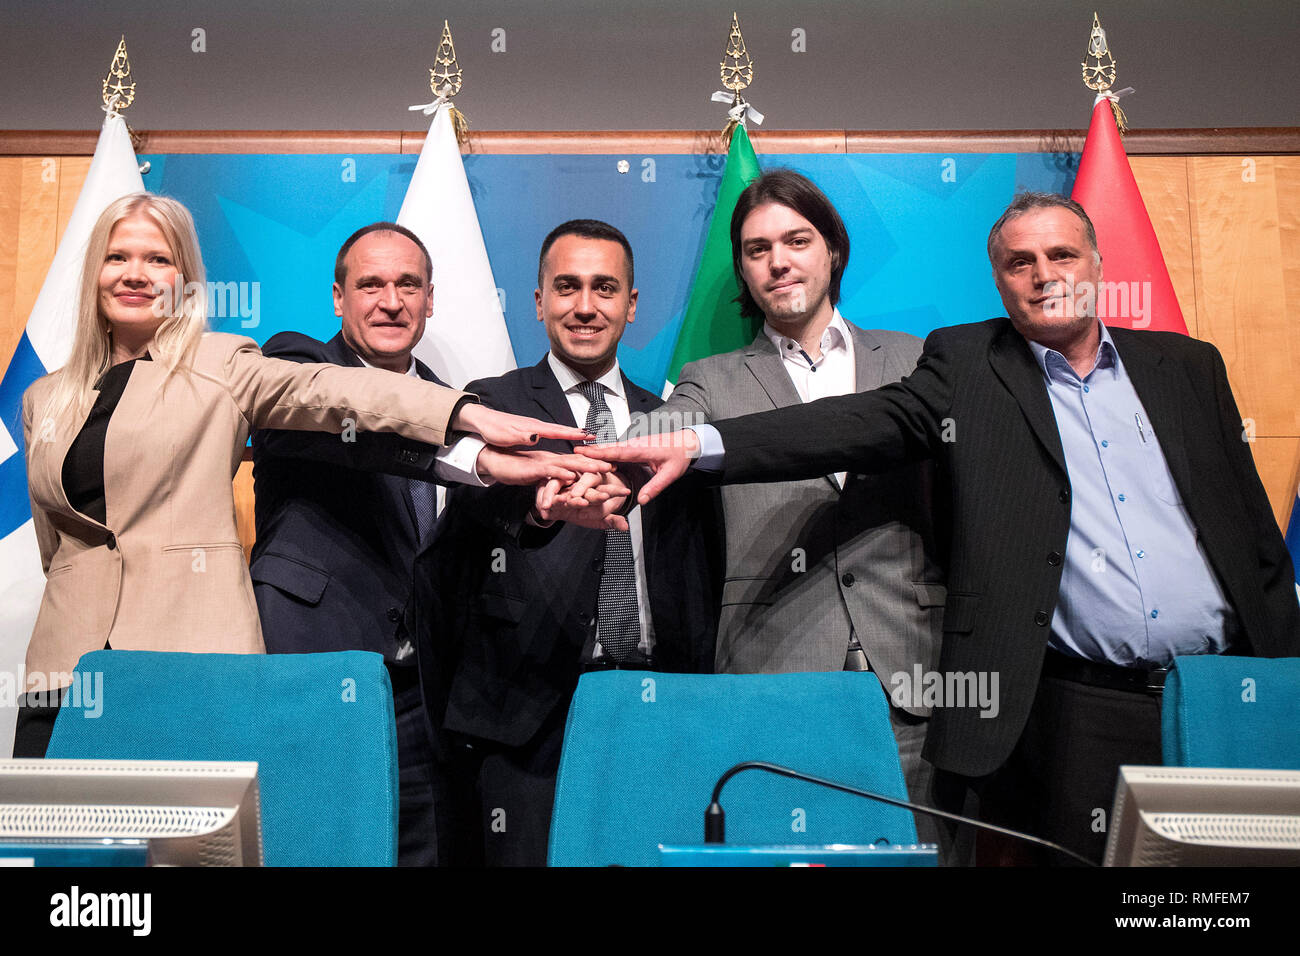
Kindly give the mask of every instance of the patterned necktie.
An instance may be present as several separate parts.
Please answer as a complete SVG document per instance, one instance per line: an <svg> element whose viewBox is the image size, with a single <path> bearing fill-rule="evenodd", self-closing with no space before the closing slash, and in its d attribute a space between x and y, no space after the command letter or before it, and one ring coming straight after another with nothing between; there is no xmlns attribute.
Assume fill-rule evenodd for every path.
<svg viewBox="0 0 1300 956"><path fill-rule="evenodd" d="M605 529L604 557L597 611L598 636L601 647L606 655L615 662L624 662L636 651L640 640L640 627L633 553L629 532ZM582 382L577 386L590 403L585 428L600 444L617 440L612 413L605 400L603 386L595 382Z"/></svg>
<svg viewBox="0 0 1300 956"><path fill-rule="evenodd" d="M423 546L437 519L437 487L436 483L413 479L409 479L407 483L416 522L417 546Z"/></svg>

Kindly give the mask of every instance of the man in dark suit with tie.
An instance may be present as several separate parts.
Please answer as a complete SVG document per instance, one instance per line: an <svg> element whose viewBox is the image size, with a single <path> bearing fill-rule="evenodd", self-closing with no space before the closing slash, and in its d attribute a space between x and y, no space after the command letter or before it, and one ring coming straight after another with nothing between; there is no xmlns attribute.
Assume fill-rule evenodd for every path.
<svg viewBox="0 0 1300 956"><path fill-rule="evenodd" d="M1292 565L1254 465L1221 357L1213 346L1182 335L1103 326L1094 307L1106 291L1093 228L1081 206L1060 196L1029 193L1016 198L990 232L988 251L997 287L1010 317L933 331L912 376L877 390L700 426L650 448L603 449L593 455L650 462L658 474L640 493L644 501L686 469L693 453L726 484L806 477L844 468L873 472L931 455L951 482L952 547L939 674L944 687L998 681L990 703L945 699L933 711L925 752L955 797L968 786L979 794L983 817L1057 842L1099 861L1119 764L1161 764L1160 687L1175 656L1205 653L1290 657L1300 652L1300 621Z"/></svg>
<svg viewBox="0 0 1300 956"><path fill-rule="evenodd" d="M714 624L713 585L697 509L709 506L707 497L690 488L629 515L622 531L603 529L597 505L588 518L563 506L537 508L544 496L525 489L460 487L451 491L436 545L417 560L414 601L418 643L439 659L426 670L440 686L426 693L444 713L442 726L453 746L449 769L461 800L458 812L439 822L439 833L463 837L458 862L494 865L544 865L559 754L570 699L582 672L600 667L708 672L712 668ZM536 304L552 348L539 364L467 386L492 408L585 427L597 440L612 441L636 417L660 405L659 399L621 375L616 348L636 309L632 251L622 232L603 222L577 219L553 229L542 246ZM567 442L543 442L540 446L566 453Z"/></svg>
<svg viewBox="0 0 1300 956"><path fill-rule="evenodd" d="M437 859L433 811L436 792L433 744L422 700L414 647L402 619L410 590L412 562L436 523L435 481L486 485L495 480L526 484L549 476L557 460L540 451L502 452L469 435L444 449L409 441L390 433L345 432L340 435L295 431L256 430L253 437L256 537L250 569L268 653L368 650L384 655L394 688L400 778L399 865L432 865ZM380 222L361 228L344 242L335 263L334 303L342 330L326 344L294 332L277 333L264 345L263 354L292 361L380 368L438 383L429 368L411 356L433 307L430 258L419 238L399 224Z"/></svg>

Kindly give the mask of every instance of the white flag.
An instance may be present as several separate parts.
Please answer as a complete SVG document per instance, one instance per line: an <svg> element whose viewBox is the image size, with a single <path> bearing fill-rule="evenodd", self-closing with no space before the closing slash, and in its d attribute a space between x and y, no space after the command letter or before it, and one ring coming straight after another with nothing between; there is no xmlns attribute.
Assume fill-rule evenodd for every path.
<svg viewBox="0 0 1300 956"><path fill-rule="evenodd" d="M445 383L458 388L477 378L497 376L517 368L497 288L492 274L459 149L452 126L449 104L437 108L396 222L419 235L430 253L433 267L434 307L423 338L414 350L415 356L426 363Z"/></svg>
<svg viewBox="0 0 1300 956"><path fill-rule="evenodd" d="M91 230L106 206L122 196L145 190L124 119L112 111L105 120L87 176L21 338L0 384L0 571L0 757L11 752L17 698L23 691L23 663L45 582L30 511L21 422L21 397L32 381L64 365L71 351L84 253Z"/></svg>

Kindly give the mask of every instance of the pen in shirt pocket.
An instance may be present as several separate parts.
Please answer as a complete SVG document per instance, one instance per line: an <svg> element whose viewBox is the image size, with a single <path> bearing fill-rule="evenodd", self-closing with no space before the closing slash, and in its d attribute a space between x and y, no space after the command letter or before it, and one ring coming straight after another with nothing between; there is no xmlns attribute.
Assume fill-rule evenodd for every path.
<svg viewBox="0 0 1300 956"><path fill-rule="evenodd" d="M1144 444L1148 443L1144 427L1139 414L1135 413L1134 418L1138 433L1141 440Z"/></svg>

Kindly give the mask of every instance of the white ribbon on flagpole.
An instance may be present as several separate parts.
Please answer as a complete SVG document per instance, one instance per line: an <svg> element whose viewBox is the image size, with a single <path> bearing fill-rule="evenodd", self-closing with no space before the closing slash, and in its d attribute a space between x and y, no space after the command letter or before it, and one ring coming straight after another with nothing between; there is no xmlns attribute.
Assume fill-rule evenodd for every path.
<svg viewBox="0 0 1300 956"><path fill-rule="evenodd" d="M1120 98L1135 92L1135 88L1127 87L1117 91L1105 90L1098 92L1094 100L1093 109L1104 100L1109 100L1116 103Z"/></svg>
<svg viewBox="0 0 1300 956"><path fill-rule="evenodd" d="M408 111L422 111L424 115L430 116L437 112L442 106L454 106L450 98L445 95L440 94L435 100L427 104L413 105L408 107Z"/></svg>
<svg viewBox="0 0 1300 956"><path fill-rule="evenodd" d="M755 125L763 125L764 115L738 95L725 91L715 91L711 97L711 102L735 103L728 111L729 118L737 123L744 124L747 118L751 118Z"/></svg>

